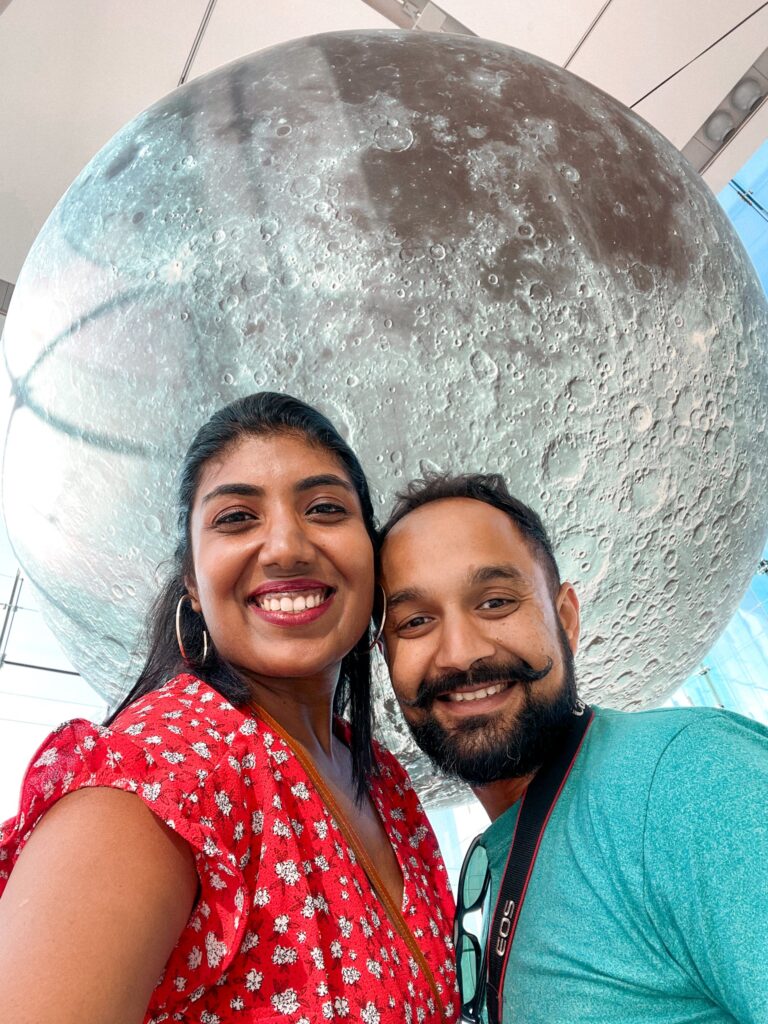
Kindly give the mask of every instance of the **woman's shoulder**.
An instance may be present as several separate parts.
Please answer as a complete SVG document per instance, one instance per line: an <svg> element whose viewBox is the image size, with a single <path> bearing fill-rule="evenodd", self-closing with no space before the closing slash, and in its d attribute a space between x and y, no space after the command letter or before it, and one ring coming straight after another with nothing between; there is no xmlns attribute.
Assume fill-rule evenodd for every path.
<svg viewBox="0 0 768 1024"><path fill-rule="evenodd" d="M161 688L134 701L108 727L81 719L66 722L47 737L32 759L23 781L18 814L0 827L0 859L3 859L3 845L13 834L23 843L44 812L63 796L78 789L105 786L135 793L165 822L176 828L181 816L192 821L213 815L225 792L229 801L242 791L241 806L249 808L259 799L257 785L243 786L243 761L251 767L252 733L256 731L253 719L239 711L206 683L189 675L180 675Z"/></svg>
<svg viewBox="0 0 768 1024"><path fill-rule="evenodd" d="M202 984L216 984L240 945L247 920L248 886L243 869L260 855L260 839L254 835L251 821L261 813L261 790L243 771L252 730L246 717L201 680L181 675L156 691L136 700L107 727L80 719L65 723L49 736L35 754L23 780L18 814L0 825L0 896L37 825L58 801L79 790L103 788L131 793L193 850L200 890L195 908L176 951ZM174 978L166 978L162 998L184 998L173 991ZM201 944L213 951L204 964L198 956ZM108 805L97 801L95 813L98 817ZM115 831L105 817L107 830Z"/></svg>
<svg viewBox="0 0 768 1024"><path fill-rule="evenodd" d="M385 780L389 786L395 786L399 793L414 792L412 782L406 768L396 755L376 739L372 743L377 775Z"/></svg>
<svg viewBox="0 0 768 1024"><path fill-rule="evenodd" d="M394 788L398 795L402 795L408 792L413 792L413 785L406 769L396 756L384 746L381 742L374 738L372 742L373 764L373 779L378 780L390 788ZM352 733L352 726L346 718L336 717L336 733L348 747L351 743Z"/></svg>
<svg viewBox="0 0 768 1024"><path fill-rule="evenodd" d="M188 760L211 766L217 764L238 742L241 737L253 734L257 730L253 718L230 703L210 685L190 674L180 674L159 688L137 699L118 715L109 727L111 734L127 737L151 757L178 764Z"/></svg>

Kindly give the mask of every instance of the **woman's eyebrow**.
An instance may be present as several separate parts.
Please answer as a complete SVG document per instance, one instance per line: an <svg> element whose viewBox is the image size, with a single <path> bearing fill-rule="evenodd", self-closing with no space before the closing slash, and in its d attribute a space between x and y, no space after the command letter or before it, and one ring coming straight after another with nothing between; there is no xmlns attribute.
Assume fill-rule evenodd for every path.
<svg viewBox="0 0 768 1024"><path fill-rule="evenodd" d="M318 474L303 479L297 482L294 488L296 492L301 492L309 490L319 486L336 486L340 487L355 495L355 490L351 483L342 477L334 474Z"/></svg>
<svg viewBox="0 0 768 1024"><path fill-rule="evenodd" d="M264 496L264 490L261 486L243 483L232 483L219 485L202 498L202 505L219 497L229 495L254 496L259 497Z"/></svg>
<svg viewBox="0 0 768 1024"><path fill-rule="evenodd" d="M219 497L230 495L254 497L263 497L265 493L264 487L257 485L236 482L219 485L203 497L201 504L205 504ZM340 486L352 494L356 493L353 486L342 477L332 474L319 474L302 479L295 484L294 489L298 494L318 486Z"/></svg>

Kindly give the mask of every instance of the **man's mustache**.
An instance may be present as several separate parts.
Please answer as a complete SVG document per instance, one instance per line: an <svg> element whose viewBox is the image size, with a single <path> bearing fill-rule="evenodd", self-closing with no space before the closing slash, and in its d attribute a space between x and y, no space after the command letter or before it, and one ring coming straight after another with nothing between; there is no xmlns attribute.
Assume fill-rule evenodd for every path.
<svg viewBox="0 0 768 1024"><path fill-rule="evenodd" d="M423 680L419 685L416 696L413 700L400 699L400 703L408 708L428 711L435 700L446 693L462 688L483 683L533 684L546 677L554 666L550 657L543 669L535 669L524 658L513 657L504 662L482 664L465 672L448 673L429 679Z"/></svg>

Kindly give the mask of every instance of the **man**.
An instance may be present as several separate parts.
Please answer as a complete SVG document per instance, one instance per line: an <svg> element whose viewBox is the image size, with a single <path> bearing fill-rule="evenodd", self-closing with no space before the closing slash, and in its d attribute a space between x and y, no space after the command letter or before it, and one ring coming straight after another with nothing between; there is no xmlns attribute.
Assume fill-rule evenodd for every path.
<svg viewBox="0 0 768 1024"><path fill-rule="evenodd" d="M597 708L543 834L509 952L499 1009L508 1024L619 1024L626 1022L768 1023L768 729L738 716L713 709L667 709L629 714ZM579 635L579 603L572 585L561 581L551 545L537 514L510 496L500 476L436 477L410 485L383 530L382 579L388 602L384 647L396 696L417 742L440 768L469 782L493 821L483 838L490 874L490 910L494 909L522 798L567 741L583 705L577 699L573 663Z"/></svg>

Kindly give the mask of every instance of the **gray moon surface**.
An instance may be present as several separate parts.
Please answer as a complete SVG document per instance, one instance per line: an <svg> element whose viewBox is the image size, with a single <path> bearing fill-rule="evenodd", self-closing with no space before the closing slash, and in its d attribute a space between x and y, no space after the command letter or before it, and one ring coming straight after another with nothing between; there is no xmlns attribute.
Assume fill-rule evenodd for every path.
<svg viewBox="0 0 768 1024"><path fill-rule="evenodd" d="M583 696L614 707L635 708L659 702L690 673L731 616L757 564L766 525L767 302L739 240L711 193L674 147L622 104L569 73L529 54L478 38L386 31L337 33L297 40L237 61L174 91L127 125L88 164L50 215L23 268L6 322L4 351L14 399L4 462L4 509L14 548L50 624L76 668L109 700L115 703L131 682L139 623L173 543L175 473L191 435L215 409L241 395L266 388L293 393L326 411L360 455L384 515L396 490L425 469L500 471L551 527L564 576L574 580L583 602L584 630L577 668ZM377 707L385 741L403 755L424 795L434 803L455 797L413 750L383 682Z"/></svg>

